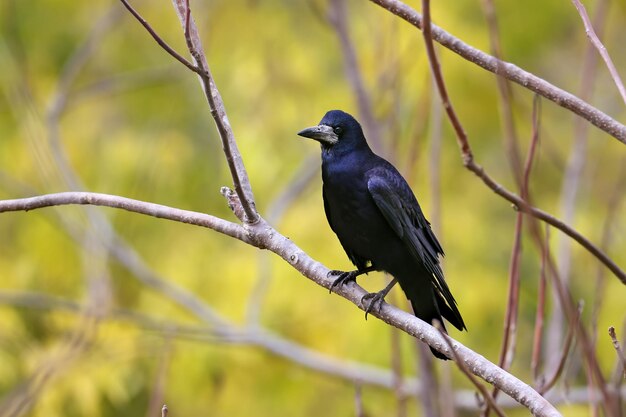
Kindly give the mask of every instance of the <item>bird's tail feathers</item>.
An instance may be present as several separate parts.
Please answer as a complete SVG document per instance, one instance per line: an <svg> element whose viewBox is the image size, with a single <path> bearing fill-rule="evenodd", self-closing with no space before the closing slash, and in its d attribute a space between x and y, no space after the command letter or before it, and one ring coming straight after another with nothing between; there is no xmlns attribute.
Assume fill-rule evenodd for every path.
<svg viewBox="0 0 626 417"><path fill-rule="evenodd" d="M434 320L436 320L440 323L440 327L443 332L447 334L447 330L446 330L442 315L438 310L437 306L434 305L434 303L429 306L425 305L417 300L410 300L415 316L428 323L434 326ZM436 358L443 360L450 360L446 356L429 346L432 353Z"/></svg>

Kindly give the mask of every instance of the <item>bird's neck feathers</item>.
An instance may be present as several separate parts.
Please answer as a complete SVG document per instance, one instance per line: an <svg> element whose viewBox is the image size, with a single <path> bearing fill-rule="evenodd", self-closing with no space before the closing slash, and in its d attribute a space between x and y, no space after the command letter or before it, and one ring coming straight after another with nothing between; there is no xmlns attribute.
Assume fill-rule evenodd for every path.
<svg viewBox="0 0 626 417"><path fill-rule="evenodd" d="M341 158L349 155L358 156L356 155L368 156L373 153L368 144L362 132L362 131L355 134L347 134L341 138L337 143L332 146L326 146L322 145L322 159L324 160Z"/></svg>

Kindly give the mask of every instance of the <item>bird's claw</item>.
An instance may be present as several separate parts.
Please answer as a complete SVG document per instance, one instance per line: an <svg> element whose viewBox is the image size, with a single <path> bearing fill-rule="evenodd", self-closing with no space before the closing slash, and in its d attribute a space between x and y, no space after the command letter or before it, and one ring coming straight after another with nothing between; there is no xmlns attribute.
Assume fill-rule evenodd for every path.
<svg viewBox="0 0 626 417"><path fill-rule="evenodd" d="M382 291L371 293L365 294L361 299L361 305L365 307L365 319L367 320L368 314L372 311L380 312L381 307L387 293L384 289ZM366 307L366 302L368 303Z"/></svg>
<svg viewBox="0 0 626 417"><path fill-rule="evenodd" d="M331 293L333 289L337 286L341 286L345 285L348 281L356 281L357 274L356 271L350 271L348 272L336 270L332 270L328 272L328 277L333 276L338 276L331 285L329 289L329 293Z"/></svg>

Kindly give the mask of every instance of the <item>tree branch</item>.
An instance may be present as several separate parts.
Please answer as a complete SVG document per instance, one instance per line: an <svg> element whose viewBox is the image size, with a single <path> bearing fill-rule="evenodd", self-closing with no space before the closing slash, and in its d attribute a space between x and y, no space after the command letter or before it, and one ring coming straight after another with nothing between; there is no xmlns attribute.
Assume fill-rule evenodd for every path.
<svg viewBox="0 0 626 417"><path fill-rule="evenodd" d="M500 75L526 88L571 111L585 119L600 129L626 144L626 127L606 114L572 94L553 85L541 78L520 68L512 63L501 61L494 57L467 44L436 25L432 25L432 39L469 61L489 71ZM370 0L421 30L423 26L423 17L413 9L399 0Z"/></svg>
<svg viewBox="0 0 626 417"><path fill-rule="evenodd" d="M211 215L169 207L161 205L113 195L85 192L63 192L61 193L49 194L28 198L0 201L0 212L27 211L47 207L63 205L90 205L111 207L159 218L205 227L248 243L251 241L244 228L239 225Z"/></svg>
<svg viewBox="0 0 626 417"><path fill-rule="evenodd" d="M591 21L583 4L578 0L572 0L582 20L585 27L586 34L605 62L610 73L625 104L626 104L626 90L617 70L605 47L596 34Z"/></svg>
<svg viewBox="0 0 626 417"><path fill-rule="evenodd" d="M443 31L434 25L428 25L429 29L432 26L432 33L427 27L424 31L424 37L426 41L426 47L434 78L440 94L443 105L456 134L458 144L460 148L464 166L476 175L494 192L514 204L516 208L537 218L555 227L574 239L609 268L622 283L626 285L626 273L598 247L592 243L576 230L553 216L531 205L528 201L506 189L487 174L483 167L477 164L474 159L467 135L450 101L435 52L432 41L436 35L441 39ZM396 0L379 0L385 3L389 1L402 4ZM419 26L421 29L422 17L419 14ZM395 14L401 13L396 9L392 9ZM404 5L410 11L416 14L413 10Z"/></svg>
<svg viewBox="0 0 626 417"><path fill-rule="evenodd" d="M290 264L302 274L327 289L331 287L333 279L328 277L329 269L310 257L289 239L279 233L261 218L255 223L242 226L209 215L116 196L95 193L73 192L66 192L22 199L0 201L0 212L17 211L26 211L56 205L79 204L88 204L112 207L160 218L206 227L235 238L262 249L267 249L278 255ZM471 372L499 388L538 416L561 416L551 404L528 385L457 341L452 341L454 352ZM380 310L370 314L426 343L449 357L452 355L452 351L436 329L408 313L383 302ZM367 292L357 284L349 284L334 291L364 310L361 300Z"/></svg>

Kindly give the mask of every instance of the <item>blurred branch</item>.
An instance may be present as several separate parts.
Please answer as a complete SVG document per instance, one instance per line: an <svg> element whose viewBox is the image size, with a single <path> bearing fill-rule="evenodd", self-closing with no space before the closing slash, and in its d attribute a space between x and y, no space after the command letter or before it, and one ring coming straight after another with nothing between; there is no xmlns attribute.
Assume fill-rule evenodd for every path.
<svg viewBox="0 0 626 417"><path fill-rule="evenodd" d="M575 326L569 326L567 335L563 344L560 357L556 367L553 372L553 374L548 381L541 381L541 384L538 388L539 392L543 394L549 390L557 381L563 371L565 367L565 363L568 357L574 338L575 328L580 320L580 317L582 313L583 303L579 302L578 311L577 322Z"/></svg>
<svg viewBox="0 0 626 417"><path fill-rule="evenodd" d="M301 165L293 175L292 179L270 203L267 208L266 213L267 222L273 225L277 225L287 209L302 193L306 188L314 179L319 171L319 156L311 156L303 161ZM258 323L263 302L272 277L272 273L271 262L269 258L270 254L262 251L259 255L259 269L257 280L253 289L249 297L247 308L247 320L249 324Z"/></svg>
<svg viewBox="0 0 626 417"><path fill-rule="evenodd" d="M356 417L365 417L367 416L364 410L362 395L362 388L359 382L360 381L355 381L354 385L355 391L354 397L355 405L355 413Z"/></svg>
<svg viewBox="0 0 626 417"><path fill-rule="evenodd" d="M554 226L575 240L595 256L611 270L622 283L626 285L626 273L598 247L592 243L576 230L553 216L531 205L523 198L509 191L490 177L483 168L475 162L467 136L450 101L436 56L430 30L426 28L424 32L429 60L443 104L457 137L457 142L460 148L464 166L475 174L491 189L497 194L514 204L516 208ZM385 2L390 1L396 2L398 0L380 0Z"/></svg>
<svg viewBox="0 0 626 417"><path fill-rule="evenodd" d="M588 134L588 124L578 117L574 117L574 142L571 148L570 153L563 177L560 198L560 211L564 222L573 223L575 219L576 208L581 179L586 165ZM551 314L546 341L546 369L556 368L558 361L559 346L563 338L563 312L558 303L555 302ZM580 81L579 97L587 101L591 99L594 88L594 84L597 66L597 56L594 52L593 44L589 43L585 49ZM557 247L557 262L558 268L565 283L569 283L570 279L572 242L563 236L558 236ZM597 4L594 23L599 30L603 30L608 7L608 0L599 0ZM601 242L600 247L605 250L607 246Z"/></svg>
<svg viewBox="0 0 626 417"><path fill-rule="evenodd" d="M306 368L348 381L358 381L360 385L368 385L390 390L394 390L393 376L390 370L366 364L334 358L282 338L268 331L259 332L249 327L241 327L228 322L227 326L217 329L212 326L177 323L125 309L112 309L106 320L115 320L131 324L162 335L167 340L175 338L215 343L251 344L265 349L269 352ZM29 292L0 291L0 305L9 305L38 310L59 310L79 313L85 309L84 304L76 301L41 293ZM573 387L564 394L549 392L545 396L552 404L562 404L585 403L589 401L589 394L586 387ZM478 410L474 396L475 392L471 390L457 390L447 399L463 410ZM421 381L413 377L406 377L401 391L407 396L419 392ZM498 401L499 407L510 408L520 407L519 403L509 398L504 398ZM290 351L288 357L282 354ZM626 389L621 390L626 395Z"/></svg>
<svg viewBox="0 0 626 417"><path fill-rule="evenodd" d="M623 378L626 378L626 360L622 349L616 335L615 329L612 325L608 330L609 335L618 357L618 360L622 367L623 371Z"/></svg>
<svg viewBox="0 0 626 417"><path fill-rule="evenodd" d="M626 126L625 126L581 99L520 68L514 64L502 61L469 45L435 25L432 25L432 39L469 61L491 72L496 73L544 97L558 105L567 109L582 117L626 145ZM421 30L423 26L423 17L413 9L399 0L370 0Z"/></svg>
<svg viewBox="0 0 626 417"><path fill-rule="evenodd" d="M541 263L538 289L536 313L534 331L532 352L531 361L531 371L536 384L539 380L539 368L541 353L545 315L546 295L546 286L547 282L546 275L546 265L549 254L549 226L546 224L545 237L545 244L541 253Z"/></svg>
<svg viewBox="0 0 626 417"><path fill-rule="evenodd" d="M311 258L290 240L279 233L261 218L254 224L246 224L245 227L206 214L198 213L106 194L75 192L67 192L23 199L0 201L0 212L15 211L25 211L62 204L89 204L106 206L209 228L260 248L269 250L280 256L302 274L328 290L334 281L329 275L330 270ZM547 416L555 416L560 415L554 407L529 386L460 343L455 342L454 349L474 374L490 382L528 408L536 415ZM369 313L387 323L404 331L450 357L451 351L434 328L410 314L384 302L379 311ZM343 286L335 292L364 310L361 300L367 292L357 284ZM274 344L273 348L277 349L281 347ZM231 201L234 206L239 202Z"/></svg>
<svg viewBox="0 0 626 417"><path fill-rule="evenodd" d="M513 108L513 93L510 84L505 77L501 75L502 70L501 65L503 57L497 18L493 0L482 0L483 9L488 25L491 52L497 60L496 80L498 89L500 116L502 120L506 149L506 153L512 170L513 177L517 185L521 189L522 166L518 138L514 121Z"/></svg>
<svg viewBox="0 0 626 417"><path fill-rule="evenodd" d="M440 396L434 369L434 359L432 354L426 345L415 340L415 349L417 353L419 367L421 379L420 391L417 396L417 399L422 403L423 417L436 417L441 415L438 411L438 405L437 401Z"/></svg>
<svg viewBox="0 0 626 417"><path fill-rule="evenodd" d="M331 0L328 18L339 40L344 61L344 65L346 76L351 86L356 97L359 111L360 119L365 128L368 139L375 151L384 153L385 148L380 134L380 130L373 111L370 97L365 87L361 73L358 66L355 48L349 36L346 14L346 0Z"/></svg>
<svg viewBox="0 0 626 417"><path fill-rule="evenodd" d="M626 104L626 90L622 81L606 49L593 29L593 25L589 17L583 4L578 0L572 0L582 20L585 27L586 34L605 62L613 80L616 85L624 103Z"/></svg>
<svg viewBox="0 0 626 417"><path fill-rule="evenodd" d="M462 360L458 356L452 347L452 344L448 335L442 329L440 323L435 323L437 329L440 333L453 353L453 359L461 371L466 377L478 390L489 406L489 407L493 409L499 417L505 417L504 413L496 403L495 400L484 385L478 381L466 367ZM429 9L428 0L422 0L423 7L424 11ZM425 11L425 16L427 16L429 12Z"/></svg>

